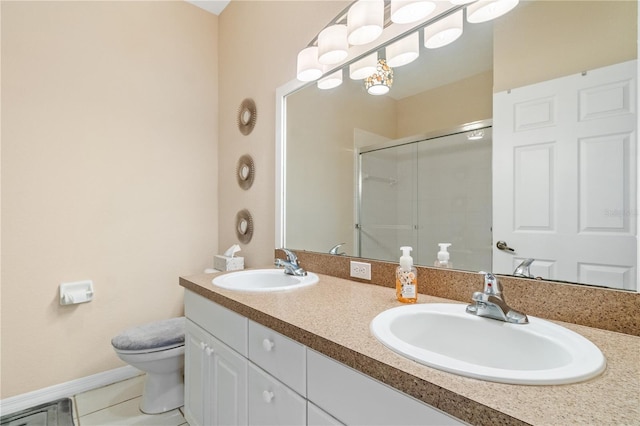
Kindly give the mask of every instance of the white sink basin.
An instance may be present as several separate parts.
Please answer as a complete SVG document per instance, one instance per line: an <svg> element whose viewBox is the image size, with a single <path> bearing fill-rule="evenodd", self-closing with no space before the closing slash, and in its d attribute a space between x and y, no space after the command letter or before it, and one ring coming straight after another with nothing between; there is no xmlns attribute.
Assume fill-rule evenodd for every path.
<svg viewBox="0 0 640 426"><path fill-rule="evenodd" d="M315 284L319 281L318 275L308 272L306 276L294 276L285 274L283 269L257 269L255 270L246 270L229 273L215 277L211 282L216 286L227 289L232 290L255 292L268 292L295 289Z"/></svg>
<svg viewBox="0 0 640 426"><path fill-rule="evenodd" d="M473 378L504 383L535 385L564 384L583 381L599 375L606 368L606 361L600 350L591 342L577 333L555 324L529 315L529 324L512 324L473 315L465 312L465 304L418 304L397 307L382 312L373 319L370 326L373 335L388 348L404 356L430 367Z"/></svg>

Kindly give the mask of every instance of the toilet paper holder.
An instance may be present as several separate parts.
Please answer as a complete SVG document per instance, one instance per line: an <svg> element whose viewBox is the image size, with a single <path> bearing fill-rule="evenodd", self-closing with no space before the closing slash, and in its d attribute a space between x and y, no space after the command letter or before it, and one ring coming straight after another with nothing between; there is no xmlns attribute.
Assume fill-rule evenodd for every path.
<svg viewBox="0 0 640 426"><path fill-rule="evenodd" d="M86 280L84 281L73 282L60 284L59 289L59 301L60 305L69 305L90 302L93 298L94 292L92 280Z"/></svg>

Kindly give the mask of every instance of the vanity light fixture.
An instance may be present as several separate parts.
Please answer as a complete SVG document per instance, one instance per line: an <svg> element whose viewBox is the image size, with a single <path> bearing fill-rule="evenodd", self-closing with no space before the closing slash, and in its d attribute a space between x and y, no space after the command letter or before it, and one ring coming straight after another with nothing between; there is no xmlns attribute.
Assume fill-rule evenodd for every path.
<svg viewBox="0 0 640 426"><path fill-rule="evenodd" d="M433 12L436 7L434 2L426 0L391 0L390 7L390 18L392 22L400 24L412 23L427 17Z"/></svg>
<svg viewBox="0 0 640 426"><path fill-rule="evenodd" d="M419 57L419 36L418 32L414 32L404 38L397 41L386 47L386 52L387 64L392 67L398 67L410 63Z"/></svg>
<svg viewBox="0 0 640 426"><path fill-rule="evenodd" d="M433 49L442 47L451 43L460 37L463 32L463 11L460 10L424 28L424 44L426 48Z"/></svg>
<svg viewBox="0 0 640 426"><path fill-rule="evenodd" d="M347 35L348 43L352 45L361 45L369 43L375 40L382 34L384 26L384 0L357 0L349 9L347 16Z"/></svg>
<svg viewBox="0 0 640 426"><path fill-rule="evenodd" d="M418 57L420 51L416 47L415 39L419 37L417 30L424 30L424 46L431 49L445 46L460 37L463 31L463 12L465 8L468 22L475 23L483 22L504 15L519 4L519 0L449 0L450 6L432 19L428 17L435 9L425 12L435 0L355 0L331 21L307 47L298 54L297 63L297 76L299 80L306 82L317 80L322 77L326 66L337 65L349 57L350 44L354 46L371 43L381 35L386 27L405 22L402 16L406 12L418 20L422 19L427 22L400 35L403 39L394 39L393 43L386 47L387 67L395 67L405 65ZM377 53L373 53L349 65L351 79L363 79L369 76L375 81L373 66L377 66ZM338 85L338 75L333 78L326 78L318 87L329 88L334 84ZM376 84L371 84L371 92L377 91ZM356 57L362 48L356 47ZM416 18L423 13L427 13L425 17ZM409 31L415 32L407 36Z"/></svg>
<svg viewBox="0 0 640 426"><path fill-rule="evenodd" d="M377 65L378 59L378 53L374 51L374 53L363 58L349 65L349 74L351 79L356 80L362 80L375 73Z"/></svg>
<svg viewBox="0 0 640 426"><path fill-rule="evenodd" d="M299 52L297 59L297 78L301 81L314 81L321 77L323 73L322 65L318 61L318 47L312 46L313 47L308 47Z"/></svg>
<svg viewBox="0 0 640 426"><path fill-rule="evenodd" d="M385 59L380 59L378 62L375 73L365 79L365 87L368 93L372 95L383 95L388 93L393 83L393 69L389 67Z"/></svg>
<svg viewBox="0 0 640 426"><path fill-rule="evenodd" d="M482 129L477 129L479 130L474 130L469 132L467 135L467 139L470 141L476 140L480 140L484 138L484 130Z"/></svg>
<svg viewBox="0 0 640 426"><path fill-rule="evenodd" d="M336 24L323 29L318 36L318 62L323 65L331 65L336 64L345 59L348 55L347 26L340 24Z"/></svg>
<svg viewBox="0 0 640 426"><path fill-rule="evenodd" d="M343 80L342 69L338 69L338 70L321 79L317 82L317 86L319 89L326 90L331 89L337 87L341 85Z"/></svg>
<svg viewBox="0 0 640 426"><path fill-rule="evenodd" d="M471 23L480 23L495 19L509 12L519 4L519 0L481 0L467 6L467 21Z"/></svg>

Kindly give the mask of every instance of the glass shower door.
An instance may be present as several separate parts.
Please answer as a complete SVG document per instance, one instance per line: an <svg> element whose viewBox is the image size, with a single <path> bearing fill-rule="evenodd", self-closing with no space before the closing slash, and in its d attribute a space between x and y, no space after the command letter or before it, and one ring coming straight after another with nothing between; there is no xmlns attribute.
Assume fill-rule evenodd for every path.
<svg viewBox="0 0 640 426"><path fill-rule="evenodd" d="M416 255L417 248L416 227L416 172L417 144L407 144L360 154L360 177L358 210L359 214L358 228L359 232L359 256L365 258L394 261L400 259L400 246L411 246L415 249L412 255Z"/></svg>

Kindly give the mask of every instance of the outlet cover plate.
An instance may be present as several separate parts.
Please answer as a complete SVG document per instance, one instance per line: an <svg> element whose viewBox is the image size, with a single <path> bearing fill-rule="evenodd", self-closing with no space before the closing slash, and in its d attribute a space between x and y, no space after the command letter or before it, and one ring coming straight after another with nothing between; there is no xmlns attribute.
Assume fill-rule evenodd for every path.
<svg viewBox="0 0 640 426"><path fill-rule="evenodd" d="M350 277L357 278L367 280L371 280L371 264L369 263L354 261L350 261Z"/></svg>

